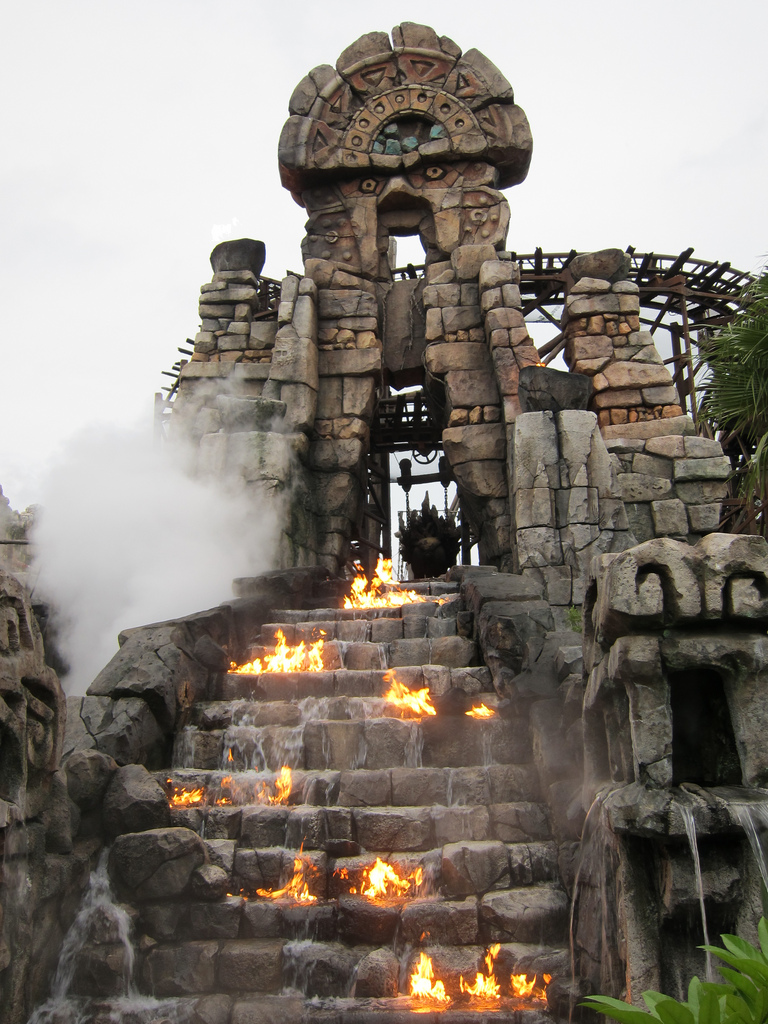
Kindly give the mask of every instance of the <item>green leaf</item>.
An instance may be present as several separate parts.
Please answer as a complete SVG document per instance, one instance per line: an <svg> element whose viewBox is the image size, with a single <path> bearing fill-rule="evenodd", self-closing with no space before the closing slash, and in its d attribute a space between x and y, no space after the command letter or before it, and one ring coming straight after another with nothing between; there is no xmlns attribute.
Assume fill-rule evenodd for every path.
<svg viewBox="0 0 768 1024"><path fill-rule="evenodd" d="M724 967L720 969L721 974L732 984L735 989L743 995L751 1010L753 1010L757 1004L758 990L752 981L742 973Z"/></svg>
<svg viewBox="0 0 768 1024"><path fill-rule="evenodd" d="M656 1002L654 1008L655 1015L661 1020L662 1024L696 1024L693 1014L687 1006L671 998L666 998Z"/></svg>
<svg viewBox="0 0 768 1024"><path fill-rule="evenodd" d="M764 956L768 958L768 922L765 917L762 917L758 925L758 935L761 949Z"/></svg>
<svg viewBox="0 0 768 1024"><path fill-rule="evenodd" d="M621 1000L606 996L588 996L585 1002L578 1005L589 1008L620 1022L620 1024L648 1024L651 1018L650 1014L634 1007Z"/></svg>
<svg viewBox="0 0 768 1024"><path fill-rule="evenodd" d="M743 998L738 995L729 995L725 997L726 1009L744 1024L756 1024L755 1020L749 1008Z"/></svg>
<svg viewBox="0 0 768 1024"><path fill-rule="evenodd" d="M655 1014L655 1007L658 1002L669 999L670 997L664 993L653 990L647 990L642 993L642 997L651 1012Z"/></svg>
<svg viewBox="0 0 768 1024"><path fill-rule="evenodd" d="M720 1002L717 996L714 992L700 991L698 995L698 1006L695 1014L698 1024L720 1024L721 1017Z"/></svg>
<svg viewBox="0 0 768 1024"><path fill-rule="evenodd" d="M736 969L764 985L768 985L768 965L759 960L733 955L717 947L703 946L701 948L709 952Z"/></svg>
<svg viewBox="0 0 768 1024"><path fill-rule="evenodd" d="M725 948L734 954L746 957L750 959L764 960L762 953L751 944L735 935L723 934L721 939Z"/></svg>

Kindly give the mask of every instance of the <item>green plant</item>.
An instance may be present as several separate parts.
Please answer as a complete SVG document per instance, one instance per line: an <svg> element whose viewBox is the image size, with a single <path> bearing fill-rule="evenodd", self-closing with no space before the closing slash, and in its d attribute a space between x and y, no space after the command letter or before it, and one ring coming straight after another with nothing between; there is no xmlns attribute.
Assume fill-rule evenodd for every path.
<svg viewBox="0 0 768 1024"><path fill-rule="evenodd" d="M696 976L690 981L687 1001L679 1001L656 991L647 991L642 994L649 1011L638 1009L620 1000L605 996L591 996L581 1005L592 1009L624 1024L647 1024L655 1019L663 1024L766 1024L768 1020L768 923L763 917L758 924L759 949L739 937L728 934L720 935L725 949L713 946L699 947L717 957L729 966L719 968L726 983L701 982Z"/></svg>
<svg viewBox="0 0 768 1024"><path fill-rule="evenodd" d="M720 431L724 447L732 454L741 453L735 479L731 482L733 492L754 508L750 520L760 513L768 495L768 269L764 269L745 291L742 308L728 325L718 332L699 340L700 354L706 367L704 382L699 389L701 395L700 412L710 423L713 430Z"/></svg>
<svg viewBox="0 0 768 1024"><path fill-rule="evenodd" d="M570 629L577 632L582 632L582 609L571 605L567 611L567 621Z"/></svg>

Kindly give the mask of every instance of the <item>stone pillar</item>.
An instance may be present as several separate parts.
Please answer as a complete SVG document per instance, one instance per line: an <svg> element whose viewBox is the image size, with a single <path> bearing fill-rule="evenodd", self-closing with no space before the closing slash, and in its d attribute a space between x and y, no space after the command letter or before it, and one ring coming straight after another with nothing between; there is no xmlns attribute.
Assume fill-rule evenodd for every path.
<svg viewBox="0 0 768 1024"><path fill-rule="evenodd" d="M567 607L582 605L591 560L596 555L625 549L633 543L611 460L599 431L595 414L584 410L567 409L557 412L547 410L522 413L515 419L511 452L511 501L517 557L520 573L538 579L545 596L552 606L557 626L565 628Z"/></svg>
<svg viewBox="0 0 768 1024"><path fill-rule="evenodd" d="M565 358L570 369L591 377L594 391L590 407L594 410L618 475L619 492L625 501L629 525L638 542L665 535L694 543L703 535L717 529L730 465L718 441L694 437L695 429L691 418L683 413L675 387L649 332L640 330L638 286L626 279L629 269L629 257L616 248L577 257L568 267L575 280L567 295L563 327L566 340Z"/></svg>

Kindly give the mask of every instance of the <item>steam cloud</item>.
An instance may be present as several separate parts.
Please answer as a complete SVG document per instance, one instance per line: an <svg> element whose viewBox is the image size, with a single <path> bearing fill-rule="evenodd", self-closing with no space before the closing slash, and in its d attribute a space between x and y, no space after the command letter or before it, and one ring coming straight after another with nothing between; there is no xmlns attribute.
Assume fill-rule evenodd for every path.
<svg viewBox="0 0 768 1024"><path fill-rule="evenodd" d="M276 548L279 508L254 507L253 500L236 487L192 478L184 469L185 459L175 444L154 448L147 430L92 427L72 440L43 488L41 516L35 530L37 581L34 593L52 604L60 648L72 668L62 683L69 694L81 694L116 651L119 630L188 614L214 605L232 596L232 579L269 570Z"/></svg>

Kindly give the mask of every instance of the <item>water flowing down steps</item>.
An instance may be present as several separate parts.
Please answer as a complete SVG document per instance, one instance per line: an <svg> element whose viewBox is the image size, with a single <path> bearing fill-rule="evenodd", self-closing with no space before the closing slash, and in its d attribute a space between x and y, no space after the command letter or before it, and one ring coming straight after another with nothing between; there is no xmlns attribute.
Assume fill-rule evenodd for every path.
<svg viewBox="0 0 768 1024"><path fill-rule="evenodd" d="M117 900L128 909L139 941L135 982L139 993L166 1001L154 1016L206 1024L257 1024L299 1020L357 1024L432 1019L448 1022L540 1020L550 1015L543 989L551 976L560 997L553 1016L562 1016L562 993L570 978L567 898L560 881L558 854L534 761L527 708L499 698L467 625L456 583L420 584L424 600L398 608L364 610L326 609L282 611L253 638L248 660L271 652L280 633L289 645L323 639L323 671L223 675L208 700L196 704L185 728L177 734L172 768L154 776L172 798L170 827L116 835L110 864ZM425 952L451 1002L410 998L410 979ZM427 690L436 714L411 715L384 699L395 678L413 691ZM492 970L503 999L479 999L461 991L485 973L484 959L494 944ZM393 868L401 885L378 897L363 894L378 858ZM538 998L518 998L510 987L512 974L538 986ZM493 716L473 719L466 712L482 704Z"/></svg>

